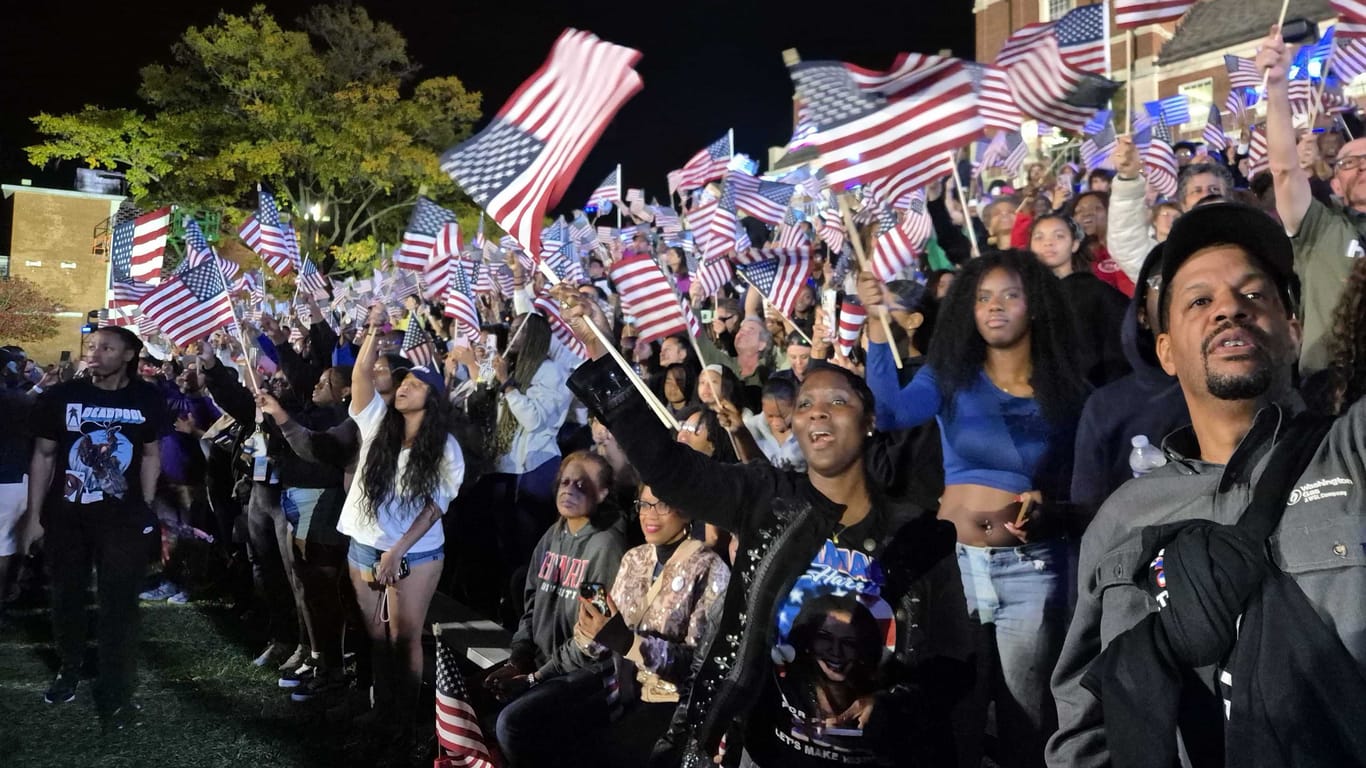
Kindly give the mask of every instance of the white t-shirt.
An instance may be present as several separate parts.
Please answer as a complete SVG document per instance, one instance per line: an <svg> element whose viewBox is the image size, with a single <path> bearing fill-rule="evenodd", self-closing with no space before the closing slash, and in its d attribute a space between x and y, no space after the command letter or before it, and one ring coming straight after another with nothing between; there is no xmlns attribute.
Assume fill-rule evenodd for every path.
<svg viewBox="0 0 1366 768"><path fill-rule="evenodd" d="M377 394L366 407L358 413L352 410L351 415L359 430L360 442L356 473L341 513L337 529L359 543L384 551L388 550L406 533L421 509L415 506L406 508L398 501L403 495L402 480L411 449L405 448L399 454L394 488L390 499L380 506L375 519L368 519L365 511L368 507L364 484L368 453L389 406ZM440 482L432 495L433 501L443 514L452 500L456 497L464 475L463 455L455 438L447 435L440 472ZM440 548L444 542L443 526L438 521L408 551L416 553Z"/></svg>

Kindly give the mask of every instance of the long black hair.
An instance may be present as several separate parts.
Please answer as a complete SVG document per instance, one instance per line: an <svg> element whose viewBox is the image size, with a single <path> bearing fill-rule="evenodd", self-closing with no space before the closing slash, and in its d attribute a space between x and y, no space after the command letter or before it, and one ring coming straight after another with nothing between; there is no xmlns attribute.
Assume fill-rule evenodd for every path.
<svg viewBox="0 0 1366 768"><path fill-rule="evenodd" d="M982 278L994 269L1004 269L1020 276L1028 309L1032 371L1030 382L1044 418L1055 425L1064 425L1074 422L1089 392L1075 352L1078 347L1073 320L1064 302L1059 280L1030 253L1012 250L989 255L969 261L954 281L939 313L927 363L935 370L939 391L947 413L951 413L955 394L973 386L986 360L987 346L978 330L975 315L976 298Z"/></svg>
<svg viewBox="0 0 1366 768"><path fill-rule="evenodd" d="M549 356L551 337L551 330L545 317L535 313L529 313L523 316L523 325L520 330L521 343L511 375L519 392L525 393L530 386L532 380L542 364Z"/></svg>
<svg viewBox="0 0 1366 768"><path fill-rule="evenodd" d="M451 419L449 401L435 390L428 388L422 421L410 449L408 460L402 476L403 495L395 500L415 516L425 499L433 495L441 482L440 472ZM405 433L405 416L389 404L366 457L363 488L366 500L363 513L371 519L377 518L380 507L394 496L397 486L399 456L402 450Z"/></svg>

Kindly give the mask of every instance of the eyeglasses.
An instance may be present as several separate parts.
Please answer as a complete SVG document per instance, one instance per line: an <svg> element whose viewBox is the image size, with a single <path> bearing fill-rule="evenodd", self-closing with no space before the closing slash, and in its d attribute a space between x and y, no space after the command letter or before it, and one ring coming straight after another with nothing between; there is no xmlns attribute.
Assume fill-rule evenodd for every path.
<svg viewBox="0 0 1366 768"><path fill-rule="evenodd" d="M1366 155L1354 155L1340 158L1334 162L1334 168L1338 170L1344 170L1348 171L1355 170L1366 164Z"/></svg>
<svg viewBox="0 0 1366 768"><path fill-rule="evenodd" d="M699 434L701 425L697 423L684 423L679 426L678 431L680 432L689 432L695 434Z"/></svg>
<svg viewBox="0 0 1366 768"><path fill-rule="evenodd" d="M638 514L643 514L648 510L650 513L658 515L668 515L673 513L673 510L661 501L649 502L641 500L634 501L634 508Z"/></svg>

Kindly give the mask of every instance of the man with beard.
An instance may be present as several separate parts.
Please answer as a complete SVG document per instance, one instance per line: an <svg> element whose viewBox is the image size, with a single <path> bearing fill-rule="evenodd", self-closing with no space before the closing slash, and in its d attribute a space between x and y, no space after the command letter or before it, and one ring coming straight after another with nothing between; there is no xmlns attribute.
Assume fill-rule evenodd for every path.
<svg viewBox="0 0 1366 768"><path fill-rule="evenodd" d="M1330 185L1339 202L1328 206L1312 197L1310 170L1300 166L1288 90L1287 71L1294 56L1274 26L1262 42L1256 65L1267 72L1267 127L1268 159L1274 183L1276 210L1294 246L1295 269L1303 288L1303 309L1304 338L1300 358L1300 374L1304 376L1327 367L1329 360L1327 349L1333 327L1333 312L1356 259L1366 254L1359 234L1366 222L1366 137L1345 144L1336 155Z"/></svg>
<svg viewBox="0 0 1366 768"><path fill-rule="evenodd" d="M1292 245L1274 221L1255 208L1219 201L1193 208L1176 221L1164 246L1155 351L1164 370L1179 380L1192 422L1161 441L1169 464L1121 487L1106 501L1082 538L1079 568L1079 597L1066 642L1051 681L1061 726L1048 745L1049 766L1173 765L1176 759L1147 761L1116 746L1113 715L1082 680L1110 644L1160 608L1146 586L1162 562L1145 555L1145 527L1206 519L1229 526L1240 519L1300 403L1290 383L1302 331L1295 315ZM1361 448L1366 437L1366 404L1359 403L1333 425L1296 481L1280 522L1265 544L1269 570L1287 573L1326 626L1319 628L1348 666L1366 672L1366 572L1358 487L1366 473ZM1265 725L1264 732L1276 732L1291 719L1306 718L1325 723L1357 706L1325 697L1314 700L1323 704L1288 712L1282 703L1319 691L1326 682L1310 672L1272 692L1247 679L1254 667L1191 668L1181 696L1203 701L1206 726L1196 729L1182 716L1184 743L1225 744L1221 729ZM1252 718L1236 702L1250 690L1270 717ZM1236 628L1243 610L1230 608L1227 635L1244 643L1248 624ZM1309 628L1284 620L1276 629L1294 642ZM1141 685L1122 687L1137 699L1158 682L1144 679ZM1349 689L1354 684L1350 673L1340 681ZM1263 543L1255 542L1260 562Z"/></svg>

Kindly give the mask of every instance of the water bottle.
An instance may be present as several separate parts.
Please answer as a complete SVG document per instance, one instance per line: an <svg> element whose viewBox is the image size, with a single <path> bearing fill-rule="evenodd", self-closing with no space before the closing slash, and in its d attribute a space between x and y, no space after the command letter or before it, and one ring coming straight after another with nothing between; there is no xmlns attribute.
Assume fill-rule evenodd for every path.
<svg viewBox="0 0 1366 768"><path fill-rule="evenodd" d="M1131 444L1132 448L1129 459L1129 464L1135 478L1141 477L1166 464L1167 458L1161 449L1150 444L1148 437L1140 434L1132 437Z"/></svg>

